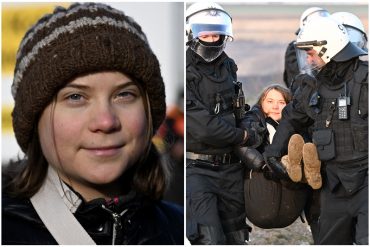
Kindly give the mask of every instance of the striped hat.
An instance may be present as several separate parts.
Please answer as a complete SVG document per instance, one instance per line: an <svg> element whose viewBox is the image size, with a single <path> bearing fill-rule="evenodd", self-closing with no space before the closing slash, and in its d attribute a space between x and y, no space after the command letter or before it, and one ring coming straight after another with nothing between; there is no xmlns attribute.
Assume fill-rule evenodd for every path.
<svg viewBox="0 0 370 247"><path fill-rule="evenodd" d="M136 22L122 12L103 4L96 3L72 4L68 9L57 7L52 14L45 15L34 26L29 29L22 40L17 53L12 90L12 94L15 100L15 106L12 114L14 131L18 143L23 151L27 153L28 145L37 129L37 123L42 112L61 88L74 78L82 74L101 71L120 71L136 79L148 94L153 121L153 128L155 132L164 119L166 110L164 85L160 70L159 62L149 46L146 36Z"/></svg>

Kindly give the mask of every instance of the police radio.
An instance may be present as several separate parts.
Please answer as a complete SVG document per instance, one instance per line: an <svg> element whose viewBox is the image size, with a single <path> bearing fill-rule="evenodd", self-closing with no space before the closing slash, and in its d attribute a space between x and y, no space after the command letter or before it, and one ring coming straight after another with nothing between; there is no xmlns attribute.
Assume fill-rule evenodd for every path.
<svg viewBox="0 0 370 247"><path fill-rule="evenodd" d="M346 106L350 105L350 98L345 96L341 96L337 98L338 106L338 119L341 120L347 120L348 118L348 107Z"/></svg>
<svg viewBox="0 0 370 247"><path fill-rule="evenodd" d="M240 120L243 119L246 113L249 109L249 105L245 103L245 98L244 93L242 87L242 83L240 82L234 82L235 84L236 94L233 100L234 110L234 112L236 120Z"/></svg>
<svg viewBox="0 0 370 247"><path fill-rule="evenodd" d="M341 96L337 98L338 108L338 119L341 120L346 120L349 118L348 113L348 106L349 106L351 102L350 101L350 97L347 97L346 94L346 84L345 82L344 87L345 93L343 97L341 94Z"/></svg>

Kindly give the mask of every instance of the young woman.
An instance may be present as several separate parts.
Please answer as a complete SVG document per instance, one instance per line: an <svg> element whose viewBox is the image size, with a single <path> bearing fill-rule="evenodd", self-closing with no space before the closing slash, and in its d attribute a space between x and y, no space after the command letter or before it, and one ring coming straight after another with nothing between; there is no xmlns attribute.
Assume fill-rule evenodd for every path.
<svg viewBox="0 0 370 247"><path fill-rule="evenodd" d="M307 200L307 188L304 184L299 184L279 179L270 170L265 164L260 170L250 170L246 172L245 187L245 199L247 218L254 224L262 228L279 228L287 226L294 222L301 213ZM254 138L254 143L247 143L252 148L256 148L262 155L265 149L271 142L282 115L282 110L291 100L291 94L288 89L277 84L273 84L265 88L262 92L257 103L246 115L245 123L248 128L259 130L258 133L259 138Z"/></svg>
<svg viewBox="0 0 370 247"><path fill-rule="evenodd" d="M151 139L164 119L166 109L164 87L157 58L153 53L141 28L133 19L107 5L95 3L72 4L68 9L57 7L53 14L44 16L27 32L19 47L12 90L15 101L13 113L13 127L18 143L26 155L25 159L10 163L3 175L2 220L2 244L183 244L183 208L161 201L168 179L168 173Z"/></svg>
<svg viewBox="0 0 370 247"><path fill-rule="evenodd" d="M253 106L251 110L247 112L245 123L255 129L257 125L266 131L260 131L261 138L257 138L257 142L254 138L254 143L249 143L251 147L256 147L262 154L264 151L264 147L271 142L276 129L282 116L282 111L286 104L290 102L292 97L290 91L286 88L277 84L272 84L264 89L258 99L257 103Z"/></svg>

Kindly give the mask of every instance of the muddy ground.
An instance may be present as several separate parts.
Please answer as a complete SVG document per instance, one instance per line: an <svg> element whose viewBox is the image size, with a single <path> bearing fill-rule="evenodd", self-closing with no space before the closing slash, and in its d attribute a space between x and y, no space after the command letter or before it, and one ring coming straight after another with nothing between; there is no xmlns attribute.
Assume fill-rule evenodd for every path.
<svg viewBox="0 0 370 247"><path fill-rule="evenodd" d="M287 227L279 229L262 229L254 225L249 222L248 224L252 226L253 229L250 235L250 241L247 243L250 245L292 245L308 245L313 244L313 241L309 226L307 223L303 223L299 217L294 223Z"/></svg>

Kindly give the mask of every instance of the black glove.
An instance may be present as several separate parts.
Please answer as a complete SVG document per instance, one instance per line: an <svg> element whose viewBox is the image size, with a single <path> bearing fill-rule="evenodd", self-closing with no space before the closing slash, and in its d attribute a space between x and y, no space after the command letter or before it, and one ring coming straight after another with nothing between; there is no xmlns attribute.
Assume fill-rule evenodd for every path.
<svg viewBox="0 0 370 247"><path fill-rule="evenodd" d="M246 132L247 130L247 139L244 145L254 147L258 147L263 144L263 141L266 134L267 129L257 123L252 123L250 127L242 127Z"/></svg>
<svg viewBox="0 0 370 247"><path fill-rule="evenodd" d="M282 181L280 179L276 177L275 173L266 165L264 165L261 170L262 170L264 177L269 180L273 180L277 182L278 182Z"/></svg>
<svg viewBox="0 0 370 247"><path fill-rule="evenodd" d="M261 168L265 163L264 157L262 155L258 150L245 146L243 147L239 147L235 148L234 152L242 162L245 166L247 168L255 171L261 169Z"/></svg>
<svg viewBox="0 0 370 247"><path fill-rule="evenodd" d="M278 159L279 158L273 157L266 157L266 162L268 166L273 172L276 177L280 179L285 179L285 180L289 179L289 176L286 170L283 165Z"/></svg>
<svg viewBox="0 0 370 247"><path fill-rule="evenodd" d="M317 80L312 76L308 74L299 74L297 75L296 75L290 86L291 91L294 93L298 87L300 87L306 84L310 86L312 88L316 88L317 84Z"/></svg>

